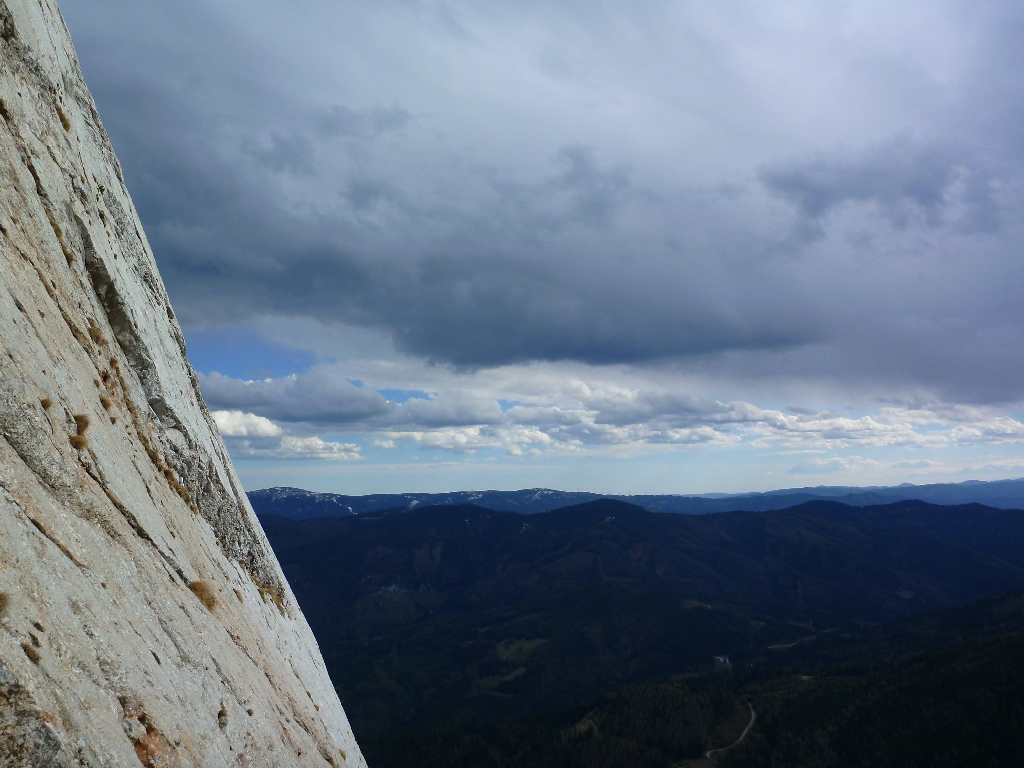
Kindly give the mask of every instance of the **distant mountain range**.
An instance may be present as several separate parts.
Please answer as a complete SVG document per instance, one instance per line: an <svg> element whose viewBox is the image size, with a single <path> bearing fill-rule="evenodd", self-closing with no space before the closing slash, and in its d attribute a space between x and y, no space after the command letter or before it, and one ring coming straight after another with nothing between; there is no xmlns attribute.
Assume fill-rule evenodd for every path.
<svg viewBox="0 0 1024 768"><path fill-rule="evenodd" d="M358 496L312 492L296 488L278 487L249 492L248 497L257 514L299 519L326 517L343 517L388 509L471 504L491 510L535 514L604 498L627 502L653 512L700 514L734 511L769 511L783 509L810 501L829 500L860 507L914 500L943 505L978 503L1001 509L1024 509L1024 479L992 481L969 481L961 483L867 487L825 486L779 490L761 493L736 494L678 495L606 495L545 489L530 489L514 491L470 491L442 493L377 494Z"/></svg>

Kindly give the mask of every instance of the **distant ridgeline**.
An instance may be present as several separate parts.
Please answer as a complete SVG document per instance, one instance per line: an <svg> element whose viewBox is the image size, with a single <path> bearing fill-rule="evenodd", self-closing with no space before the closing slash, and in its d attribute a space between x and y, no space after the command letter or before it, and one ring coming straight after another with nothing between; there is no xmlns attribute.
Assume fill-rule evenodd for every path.
<svg viewBox="0 0 1024 768"><path fill-rule="evenodd" d="M791 489L749 494L691 496L671 495L646 495L626 496L538 489L511 491L472 491L445 493L378 494L359 496L311 492L296 488L278 487L249 492L248 497L257 514L302 519L345 516L388 509L448 505L472 504L492 510L534 514L605 498L628 502L653 512L700 514L733 511L768 511L788 508L808 501L830 500L860 507L909 500L917 500L944 505L978 503L1001 509L1024 509L1024 479L985 482L973 481L955 484L905 485L893 487L860 488L839 486Z"/></svg>

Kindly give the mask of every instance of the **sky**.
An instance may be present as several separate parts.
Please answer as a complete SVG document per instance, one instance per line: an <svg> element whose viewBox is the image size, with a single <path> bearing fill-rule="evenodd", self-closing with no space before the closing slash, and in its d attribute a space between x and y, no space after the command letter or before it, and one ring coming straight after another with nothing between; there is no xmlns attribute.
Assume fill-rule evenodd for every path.
<svg viewBox="0 0 1024 768"><path fill-rule="evenodd" d="M803 486L947 482L1024 476L1024 5L1016 2L831 2L727 0L515 3L334 0L62 0L61 8L160 267L207 400L247 490L282 484L349 494L538 487L613 493L739 492Z"/></svg>

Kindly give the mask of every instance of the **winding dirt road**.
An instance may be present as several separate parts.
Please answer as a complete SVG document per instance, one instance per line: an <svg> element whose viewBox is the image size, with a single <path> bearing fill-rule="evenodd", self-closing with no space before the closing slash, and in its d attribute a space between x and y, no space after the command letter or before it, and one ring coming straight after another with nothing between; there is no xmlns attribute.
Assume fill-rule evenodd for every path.
<svg viewBox="0 0 1024 768"><path fill-rule="evenodd" d="M747 702L750 712L750 720L738 738L732 743L724 747L709 750L705 753L705 757L713 762L717 762L713 756L714 754L726 751L740 744L748 734L756 719L756 714L751 704Z"/></svg>

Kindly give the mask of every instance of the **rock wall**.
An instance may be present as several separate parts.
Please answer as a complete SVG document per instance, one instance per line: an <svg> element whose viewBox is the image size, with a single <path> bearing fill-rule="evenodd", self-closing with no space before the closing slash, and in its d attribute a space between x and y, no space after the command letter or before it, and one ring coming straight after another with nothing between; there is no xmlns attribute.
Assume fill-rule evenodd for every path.
<svg viewBox="0 0 1024 768"><path fill-rule="evenodd" d="M314 639L238 482L185 355L184 341L117 161L85 84L60 11L52 0L0 0L0 623L0 766L365 766Z"/></svg>

